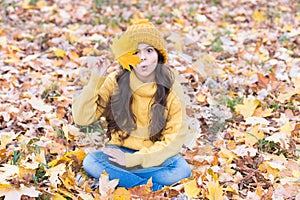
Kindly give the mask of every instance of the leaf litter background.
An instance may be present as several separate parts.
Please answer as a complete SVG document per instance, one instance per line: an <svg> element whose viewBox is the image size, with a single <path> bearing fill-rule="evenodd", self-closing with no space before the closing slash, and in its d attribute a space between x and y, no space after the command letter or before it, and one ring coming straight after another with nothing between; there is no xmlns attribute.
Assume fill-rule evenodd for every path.
<svg viewBox="0 0 300 200"><path fill-rule="evenodd" d="M300 163L299 159L300 143L300 95L300 61L299 57L300 35L300 3L296 0L259 1L255 0L171 1L121 1L85 0L81 1L1 0L0 5L0 59L1 86L0 125L0 199L202 199L300 199ZM192 142L183 149L182 153L190 164L193 170L192 177L155 193L150 192L151 180L146 185L130 189L116 188L117 180L108 181L108 174L102 174L99 188L92 190L89 185L94 181L88 178L80 167L85 154L104 145L107 141L101 128L104 121L85 127L76 127L72 119L71 106L73 95L87 83L89 75L88 66L93 64L97 57L104 54L108 56L108 64L116 65L109 49L109 44L114 36L122 32L130 23L130 18L150 18L162 32L168 42L169 64L178 73L178 77L185 90ZM79 175L83 176L79 184L75 177Z"/></svg>

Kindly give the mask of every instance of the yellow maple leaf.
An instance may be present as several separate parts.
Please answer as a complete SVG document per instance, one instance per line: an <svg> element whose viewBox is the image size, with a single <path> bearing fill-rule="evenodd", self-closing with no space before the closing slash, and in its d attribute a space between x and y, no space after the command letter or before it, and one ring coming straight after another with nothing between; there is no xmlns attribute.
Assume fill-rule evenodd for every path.
<svg viewBox="0 0 300 200"><path fill-rule="evenodd" d="M123 187L119 187L114 191L113 195L113 199L116 200L129 200L131 199L131 195L130 191L129 191Z"/></svg>
<svg viewBox="0 0 300 200"><path fill-rule="evenodd" d="M200 188L197 185L197 183L195 179L191 181L184 184L184 191L187 196L191 199L192 198L197 198L200 192Z"/></svg>
<svg viewBox="0 0 300 200"><path fill-rule="evenodd" d="M66 54L67 53L63 50L59 48L55 48L54 53L56 57L60 57L63 58Z"/></svg>
<svg viewBox="0 0 300 200"><path fill-rule="evenodd" d="M63 157L58 158L48 163L48 166L53 167L57 165L57 164L63 162L61 161L69 162L75 159L76 159L75 161L80 163L80 161L81 163L86 155L83 149L78 149L78 150L66 153Z"/></svg>
<svg viewBox="0 0 300 200"><path fill-rule="evenodd" d="M263 11L255 10L252 16L252 18L256 21L257 21L261 22L266 20L264 16L264 12Z"/></svg>
<svg viewBox="0 0 300 200"><path fill-rule="evenodd" d="M259 100L250 100L244 99L243 104L238 104L235 106L235 110L239 113L243 115L245 119L252 116L253 114L260 102Z"/></svg>
<svg viewBox="0 0 300 200"><path fill-rule="evenodd" d="M136 51L132 51L134 52L128 52L127 54L120 56L117 60L123 68L129 70L130 72L131 68L131 67L135 67L139 62L140 64L140 60L139 57L135 55Z"/></svg>
<svg viewBox="0 0 300 200"><path fill-rule="evenodd" d="M230 164L236 157L236 155L229 150L225 148L221 147L221 149L218 153L218 154L220 158L224 158L227 159L226 162L226 164Z"/></svg>
<svg viewBox="0 0 300 200"><path fill-rule="evenodd" d="M112 43L110 46L111 49L116 59L124 69L131 70L131 67L135 67L140 61L139 57L135 55L138 51L138 42L134 40L131 39L128 35L124 34L119 38L117 37L113 39Z"/></svg>
<svg viewBox="0 0 300 200"><path fill-rule="evenodd" d="M219 179L217 175L210 169L209 169L208 173L211 175L212 179L211 178L208 184L208 195L206 197L210 200L220 200L224 199L223 196L223 192L222 188L223 188L219 183Z"/></svg>
<svg viewBox="0 0 300 200"><path fill-rule="evenodd" d="M15 139L16 139L19 134L17 134L13 132L2 132L0 136L0 149L5 149L7 144L9 144L11 142Z"/></svg>
<svg viewBox="0 0 300 200"><path fill-rule="evenodd" d="M275 109L269 108L268 108L264 110L263 111L262 107L260 107L256 109L253 115L253 116L260 117L268 117L272 115L273 114L273 110Z"/></svg>
<svg viewBox="0 0 300 200"><path fill-rule="evenodd" d="M267 172L270 176L271 175L276 178L277 176L278 178L278 172L283 169L283 167L275 163L274 165L272 162L265 162L267 161L264 162L260 165L259 165L258 169L261 171Z"/></svg>
<svg viewBox="0 0 300 200"><path fill-rule="evenodd" d="M251 130L250 133L246 133L245 136L245 144L249 146L250 147L254 147L252 146L258 142L258 140L265 138L264 137L264 133L261 129L259 132L259 129L260 125L258 125L254 126Z"/></svg>
<svg viewBox="0 0 300 200"><path fill-rule="evenodd" d="M281 128L280 126L280 132L283 133L287 134L291 134L291 133L293 129L291 124L288 120Z"/></svg>

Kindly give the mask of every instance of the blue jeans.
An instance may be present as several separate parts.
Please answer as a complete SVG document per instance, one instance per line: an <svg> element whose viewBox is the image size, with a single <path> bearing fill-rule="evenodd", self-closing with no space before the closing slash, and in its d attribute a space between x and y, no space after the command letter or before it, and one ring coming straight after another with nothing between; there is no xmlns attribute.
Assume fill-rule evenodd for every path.
<svg viewBox="0 0 300 200"><path fill-rule="evenodd" d="M108 160L109 157L100 150L87 155L83 162L83 167L88 175L98 179L103 171L106 171L109 175L110 180L115 179L119 179L119 183L118 186L127 188L131 188L135 186L142 185L147 183L148 179L152 177L152 181L153 185L152 190L154 191L162 189L163 186L169 186L185 178L187 178L191 175L191 171L190 167L186 161L182 156L178 154L174 156L169 158L160 165L156 167L142 168L134 169L136 168L125 168L118 165ZM134 150L123 147L115 146L112 145L111 148L118 148L126 153L133 153L136 151Z"/></svg>

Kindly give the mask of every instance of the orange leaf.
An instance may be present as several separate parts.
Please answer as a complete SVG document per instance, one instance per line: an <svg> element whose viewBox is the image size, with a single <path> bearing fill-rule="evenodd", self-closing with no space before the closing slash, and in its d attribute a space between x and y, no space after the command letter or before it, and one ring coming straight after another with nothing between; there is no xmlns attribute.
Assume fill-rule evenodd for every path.
<svg viewBox="0 0 300 200"><path fill-rule="evenodd" d="M123 55L117 59L120 64L123 68L129 70L130 72L131 68L131 67L135 67L139 62L140 64L140 60L138 56L134 55L135 52L130 52L128 53L124 55Z"/></svg>

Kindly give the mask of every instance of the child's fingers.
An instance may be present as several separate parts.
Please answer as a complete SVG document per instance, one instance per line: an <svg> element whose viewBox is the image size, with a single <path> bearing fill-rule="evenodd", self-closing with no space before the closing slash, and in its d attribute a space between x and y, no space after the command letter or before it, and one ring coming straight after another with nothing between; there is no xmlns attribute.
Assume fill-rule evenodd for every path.
<svg viewBox="0 0 300 200"><path fill-rule="evenodd" d="M110 66L107 70L107 72L108 74L115 71L119 69L119 66Z"/></svg>

